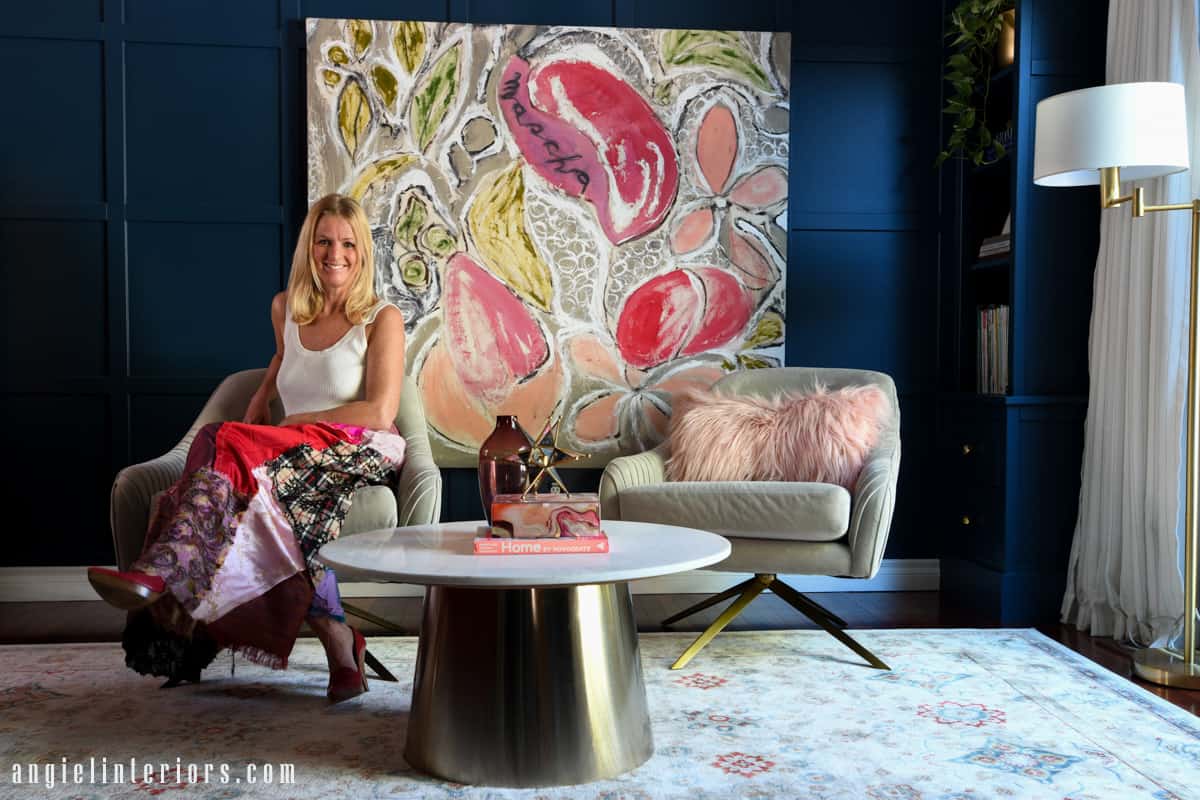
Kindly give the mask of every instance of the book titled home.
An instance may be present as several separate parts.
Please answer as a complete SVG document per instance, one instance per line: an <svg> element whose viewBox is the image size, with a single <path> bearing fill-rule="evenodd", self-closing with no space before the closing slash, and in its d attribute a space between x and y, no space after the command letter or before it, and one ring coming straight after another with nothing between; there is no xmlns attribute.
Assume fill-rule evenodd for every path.
<svg viewBox="0 0 1200 800"><path fill-rule="evenodd" d="M606 535L601 532L597 536L524 539L489 537L477 537L474 542L474 553L481 555L516 555L609 553L609 541Z"/></svg>

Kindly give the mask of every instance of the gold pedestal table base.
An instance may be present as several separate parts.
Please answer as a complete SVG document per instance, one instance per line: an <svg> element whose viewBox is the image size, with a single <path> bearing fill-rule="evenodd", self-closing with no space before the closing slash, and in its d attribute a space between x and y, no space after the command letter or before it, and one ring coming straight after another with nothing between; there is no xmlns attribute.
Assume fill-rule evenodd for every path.
<svg viewBox="0 0 1200 800"><path fill-rule="evenodd" d="M635 768L651 756L653 747L629 584L613 584L527 589L488 589L430 586L426 591L405 757L414 768L454 782L509 787L529 787L584 783L614 777Z"/></svg>

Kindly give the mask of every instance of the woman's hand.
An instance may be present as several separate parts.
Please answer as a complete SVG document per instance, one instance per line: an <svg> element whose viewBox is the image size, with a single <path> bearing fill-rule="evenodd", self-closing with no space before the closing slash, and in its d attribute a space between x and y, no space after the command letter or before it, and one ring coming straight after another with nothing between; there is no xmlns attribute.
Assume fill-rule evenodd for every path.
<svg viewBox="0 0 1200 800"><path fill-rule="evenodd" d="M269 401L262 395L256 392L251 399L247 409L243 417L242 422L248 424L271 425Z"/></svg>

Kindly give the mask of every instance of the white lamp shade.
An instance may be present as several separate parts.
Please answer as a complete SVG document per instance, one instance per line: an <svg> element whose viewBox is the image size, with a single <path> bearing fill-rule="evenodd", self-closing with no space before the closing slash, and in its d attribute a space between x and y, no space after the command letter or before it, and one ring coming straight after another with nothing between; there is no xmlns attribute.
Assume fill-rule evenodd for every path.
<svg viewBox="0 0 1200 800"><path fill-rule="evenodd" d="M1060 94L1039 101L1036 111L1034 182L1040 185L1060 187L1100 184L1100 168L1119 167L1122 181L1152 178L1189 169L1184 86L1160 81L1104 85Z"/></svg>

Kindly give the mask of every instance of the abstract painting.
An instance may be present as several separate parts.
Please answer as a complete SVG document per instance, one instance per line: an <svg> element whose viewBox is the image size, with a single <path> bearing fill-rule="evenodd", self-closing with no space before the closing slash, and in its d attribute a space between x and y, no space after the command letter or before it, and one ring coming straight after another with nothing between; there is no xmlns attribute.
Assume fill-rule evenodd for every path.
<svg viewBox="0 0 1200 800"><path fill-rule="evenodd" d="M403 309L408 333L408 367L422 394L437 461L441 466L472 466L497 414L514 414L535 435L550 418L560 421L561 445L584 455L583 465L599 466L618 455L651 448L665 436L674 395L691 387L707 387L727 372L780 365L784 353L790 36L780 33L309 19L307 23L308 194L310 202L331 191L346 193L362 202L372 226L379 294Z"/></svg>

